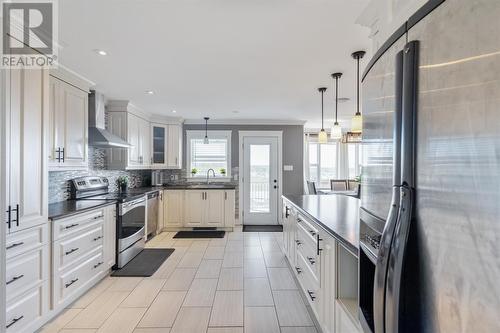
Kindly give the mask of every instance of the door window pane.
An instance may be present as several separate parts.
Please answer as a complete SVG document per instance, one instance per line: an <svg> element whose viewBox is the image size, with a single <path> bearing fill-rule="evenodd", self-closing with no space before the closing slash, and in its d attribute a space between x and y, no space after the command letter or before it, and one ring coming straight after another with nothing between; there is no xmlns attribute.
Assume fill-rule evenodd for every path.
<svg viewBox="0 0 500 333"><path fill-rule="evenodd" d="M250 213L270 213L270 202L269 198L270 194L270 145L259 145L251 144L250 147Z"/></svg>

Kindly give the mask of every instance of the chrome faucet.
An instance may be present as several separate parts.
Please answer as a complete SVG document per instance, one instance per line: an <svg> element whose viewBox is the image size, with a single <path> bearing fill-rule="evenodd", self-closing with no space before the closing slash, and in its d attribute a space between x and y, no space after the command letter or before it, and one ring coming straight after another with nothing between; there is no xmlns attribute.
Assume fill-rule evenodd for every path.
<svg viewBox="0 0 500 333"><path fill-rule="evenodd" d="M213 174L214 179L215 177L215 171L211 168L207 170L207 177L206 179L207 185L210 184L209 179L209 174L211 170Z"/></svg>

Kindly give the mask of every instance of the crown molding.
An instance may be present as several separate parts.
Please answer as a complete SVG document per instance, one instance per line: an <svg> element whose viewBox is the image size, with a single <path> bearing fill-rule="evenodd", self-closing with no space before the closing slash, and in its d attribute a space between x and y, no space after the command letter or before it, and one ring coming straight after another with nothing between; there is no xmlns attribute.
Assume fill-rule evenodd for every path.
<svg viewBox="0 0 500 333"><path fill-rule="evenodd" d="M302 126L307 122L302 120L284 119L209 119L209 125L298 125ZM205 121L202 119L185 119L184 124L187 125L204 125Z"/></svg>

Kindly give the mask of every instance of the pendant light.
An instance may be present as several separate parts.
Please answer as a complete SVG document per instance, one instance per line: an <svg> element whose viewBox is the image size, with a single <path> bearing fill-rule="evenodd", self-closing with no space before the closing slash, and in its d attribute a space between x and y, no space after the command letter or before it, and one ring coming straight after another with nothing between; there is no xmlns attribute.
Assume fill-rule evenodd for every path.
<svg viewBox="0 0 500 333"><path fill-rule="evenodd" d="M328 139L327 133L325 132L324 127L324 101L323 103L324 92L325 92L327 88L325 87L320 87L322 88L318 88L318 90L321 94L321 118L322 124L320 132L318 134L318 141L320 144L327 143Z"/></svg>
<svg viewBox="0 0 500 333"><path fill-rule="evenodd" d="M334 125L332 126L331 133L331 139L334 140L340 140L342 137L342 129L338 122L338 82L342 75L342 73L336 72L338 73L334 73L330 76L335 79L335 119Z"/></svg>
<svg viewBox="0 0 500 333"><path fill-rule="evenodd" d="M365 55L365 51L357 51L352 54L352 57L357 60L357 80L356 84L357 88L357 109L355 115L352 119L351 124L351 132L356 133L361 133L362 131L362 116L360 110L360 98L359 77L359 69L360 59Z"/></svg>
<svg viewBox="0 0 500 333"><path fill-rule="evenodd" d="M203 143L205 144L209 144L208 133L208 123L209 117L204 117L205 123L206 123L205 126L205 135Z"/></svg>

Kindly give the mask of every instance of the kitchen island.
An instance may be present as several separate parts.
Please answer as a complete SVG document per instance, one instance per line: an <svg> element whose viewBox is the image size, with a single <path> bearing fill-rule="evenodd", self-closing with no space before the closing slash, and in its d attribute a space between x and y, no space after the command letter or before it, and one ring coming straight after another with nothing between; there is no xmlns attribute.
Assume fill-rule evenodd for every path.
<svg viewBox="0 0 500 333"><path fill-rule="evenodd" d="M361 332L357 314L358 302L358 292L359 204L359 199L342 195L283 195L283 250L305 296L323 332Z"/></svg>

